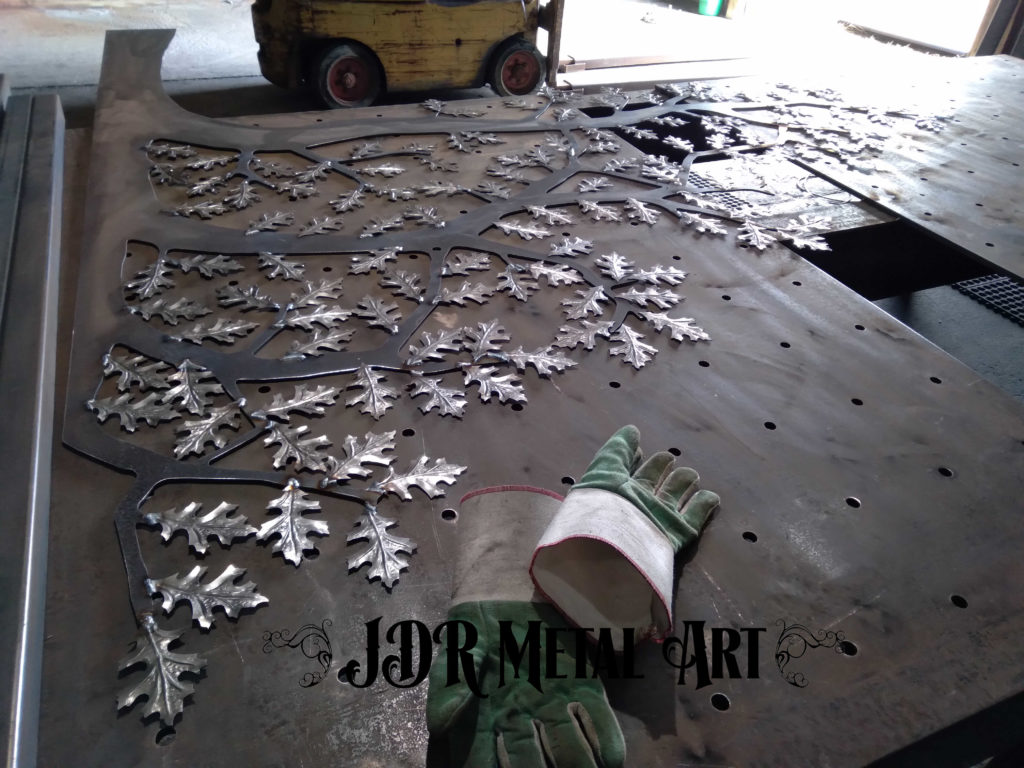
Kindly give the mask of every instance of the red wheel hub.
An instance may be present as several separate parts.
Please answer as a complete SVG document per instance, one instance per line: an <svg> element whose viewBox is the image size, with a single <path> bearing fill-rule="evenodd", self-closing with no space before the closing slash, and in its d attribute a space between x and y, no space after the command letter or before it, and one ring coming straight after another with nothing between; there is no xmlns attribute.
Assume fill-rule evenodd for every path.
<svg viewBox="0 0 1024 768"><path fill-rule="evenodd" d="M502 86L511 93L518 95L528 93L537 85L540 75L540 66L536 58L527 51L515 51L502 64L501 75Z"/></svg>
<svg viewBox="0 0 1024 768"><path fill-rule="evenodd" d="M358 57L351 56L341 58L334 62L329 69L327 77L327 86L331 96L340 103L351 103L358 102L367 97L372 87L373 76L367 63Z"/></svg>

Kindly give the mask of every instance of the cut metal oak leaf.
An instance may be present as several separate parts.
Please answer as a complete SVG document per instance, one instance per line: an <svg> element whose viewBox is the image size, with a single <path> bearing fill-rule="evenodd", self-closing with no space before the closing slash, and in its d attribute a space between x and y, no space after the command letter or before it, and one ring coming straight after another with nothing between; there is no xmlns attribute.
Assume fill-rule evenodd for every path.
<svg viewBox="0 0 1024 768"><path fill-rule="evenodd" d="M747 220L742 222L737 233L737 240L759 250L764 250L776 242L776 238L768 233L767 229L751 221Z"/></svg>
<svg viewBox="0 0 1024 768"><path fill-rule="evenodd" d="M113 398L91 399L86 404L89 409L94 411L101 423L112 415L118 416L121 428L128 432L134 432L140 419L151 426L156 426L163 421L168 421L181 417L173 407L162 402L160 392L151 392L140 401L131 401L132 394L129 392Z"/></svg>
<svg viewBox="0 0 1024 768"><path fill-rule="evenodd" d="M171 277L170 261L162 257L157 259L154 263L137 273L133 279L128 281L124 285L125 294L128 298L147 299L175 286L175 282Z"/></svg>
<svg viewBox="0 0 1024 768"><path fill-rule="evenodd" d="M170 260L169 264L178 268L182 273L187 274L194 270L203 277L209 279L219 275L227 275L244 269L243 265L234 259L223 255L196 254Z"/></svg>
<svg viewBox="0 0 1024 768"><path fill-rule="evenodd" d="M329 204L336 213L346 213L354 210L357 208L363 208L365 203L365 193L358 189L351 192L339 195L338 197L329 201Z"/></svg>
<svg viewBox="0 0 1024 768"><path fill-rule="evenodd" d="M573 236L574 237L565 237L558 243L550 244L550 256L559 256L574 257L589 254L593 249L593 242L588 240Z"/></svg>
<svg viewBox="0 0 1024 768"><path fill-rule="evenodd" d="M320 416L325 414L326 408L332 406L339 395L338 388L319 384L315 388L305 384L294 385L294 393L290 398L286 398L282 393L276 391L270 403L252 412L252 417L266 420L271 419L279 421L288 422L292 413L299 413L306 416Z"/></svg>
<svg viewBox="0 0 1024 768"><path fill-rule="evenodd" d="M359 301L354 312L354 316L367 321L368 326L381 328L392 334L398 333L399 322L402 318L397 304L388 304L372 296L368 295Z"/></svg>
<svg viewBox="0 0 1024 768"><path fill-rule="evenodd" d="M419 406L422 413L427 413L436 408L441 416L451 415L458 418L462 418L466 403L462 390L444 387L442 378L436 379L418 375L414 379L412 391L410 397L415 398L424 394L429 395L428 400Z"/></svg>
<svg viewBox="0 0 1024 768"><path fill-rule="evenodd" d="M206 660L197 654L183 654L170 651L170 646L178 641L184 631L166 631L160 630L152 616L146 616L142 619L140 633L134 641L134 650L120 660L118 670L125 673L141 664L147 668L147 673L140 682L121 691L116 704L119 710L131 707L137 699L144 697L148 700L143 717L157 714L162 723L170 727L183 710L184 700L194 692L194 684L188 680L183 680L182 675L189 674L198 677L206 666Z"/></svg>
<svg viewBox="0 0 1024 768"><path fill-rule="evenodd" d="M641 341L644 336L626 325L622 325L611 337L612 346L608 349L611 356L623 356L625 362L638 369L646 365L657 352L656 348Z"/></svg>
<svg viewBox="0 0 1024 768"><path fill-rule="evenodd" d="M471 354L475 360L489 354L501 354L498 345L510 341L505 328L500 324L499 320L495 319L485 323L478 323L476 330L469 327L462 329L465 350Z"/></svg>
<svg viewBox="0 0 1024 768"><path fill-rule="evenodd" d="M341 324L352 315L352 311L344 308L322 304L318 304L304 312L289 311L282 322L286 327L297 328L313 331L315 325L329 329Z"/></svg>
<svg viewBox="0 0 1024 768"><path fill-rule="evenodd" d="M308 224L303 227L298 233L298 237L304 237L329 233L339 231L344 225L342 217L338 216L326 216L322 217L313 217Z"/></svg>
<svg viewBox="0 0 1024 768"><path fill-rule="evenodd" d="M535 279L545 278L549 286L556 287L560 285L567 285L582 283L582 278L577 271L567 266L559 264L551 265L540 262L534 262L529 267L531 273Z"/></svg>
<svg viewBox="0 0 1024 768"><path fill-rule="evenodd" d="M343 291L343 277L332 280L321 279L318 283L306 282L303 291L292 294L290 305L293 309L297 309L321 304L338 299Z"/></svg>
<svg viewBox="0 0 1024 768"><path fill-rule="evenodd" d="M213 374L207 369L193 363L186 357L178 367L175 373L169 375L166 380L173 385L161 397L161 402L185 408L188 412L202 416L211 404L211 396L224 393L223 387L213 378Z"/></svg>
<svg viewBox="0 0 1024 768"><path fill-rule="evenodd" d="M396 431L389 431L379 434L367 432L361 442L351 435L347 436L342 444L346 455L342 460L332 456L328 458L327 467L328 477L321 483L325 487L332 483L342 483L354 477L368 477L372 472L362 465L369 464L388 466L394 460L394 456L384 456L385 451L394 451Z"/></svg>
<svg viewBox="0 0 1024 768"><path fill-rule="evenodd" d="M576 363L561 353L549 348L539 348L530 352L525 352L521 346L508 353L508 358L520 372L525 371L528 365L532 365L540 376L549 377L552 372L561 372L570 367L574 367Z"/></svg>
<svg viewBox="0 0 1024 768"><path fill-rule="evenodd" d="M595 264L605 276L614 281L621 281L631 276L634 270L635 264L631 262L617 253L613 252L609 254L600 256L595 262Z"/></svg>
<svg viewBox="0 0 1024 768"><path fill-rule="evenodd" d="M237 505L222 502L208 512L202 513L202 504L194 501L181 508L172 508L159 512L144 514L143 519L144 524L160 526L162 540L169 541L177 531L185 531L190 549L199 554L206 554L209 538L215 538L225 547L230 546L234 540L247 538L258 531L243 515L233 513L237 510Z"/></svg>
<svg viewBox="0 0 1024 768"><path fill-rule="evenodd" d="M440 488L441 484L453 485L458 475L465 471L466 467L446 463L444 458L436 459L433 465L428 465L430 459L423 454L409 470L401 474L395 473L393 467L389 468L389 475L372 487L382 493L393 493L405 500L413 499L409 489L416 487L423 491L428 497L434 498L444 496L444 490Z"/></svg>
<svg viewBox="0 0 1024 768"><path fill-rule="evenodd" d="M621 214L615 208L592 201L588 200L579 200L578 205L581 212L589 216L594 221L622 222Z"/></svg>
<svg viewBox="0 0 1024 768"><path fill-rule="evenodd" d="M201 345L203 341L209 339L222 344L233 344L238 338L246 336L259 326L255 323L248 322L243 320L222 317L217 319L212 323L198 323L182 333L171 338L178 341L187 341L194 344Z"/></svg>
<svg viewBox="0 0 1024 768"><path fill-rule="evenodd" d="M533 219L542 219L546 224L554 226L573 223L573 219L571 215L541 206L528 206L527 211Z"/></svg>
<svg viewBox="0 0 1024 768"><path fill-rule="evenodd" d="M274 231L278 228L289 226L294 223L294 215L287 212L275 211L271 213L265 213L256 219L250 222L248 228L244 234L248 236L254 235L264 231Z"/></svg>
<svg viewBox="0 0 1024 768"><path fill-rule="evenodd" d="M659 332L667 328L673 340L681 341L685 338L694 341L707 341L711 338L706 332L695 324L694 318L671 318L665 313L645 312L642 317L648 322Z"/></svg>
<svg viewBox="0 0 1024 768"><path fill-rule="evenodd" d="M349 274L368 274L372 269L381 275L386 274L388 262L396 261L398 253L403 249L399 247L372 251L367 254L359 254L351 257Z"/></svg>
<svg viewBox="0 0 1024 768"><path fill-rule="evenodd" d="M649 303L661 309L666 309L676 305L682 299L679 295L667 289L660 289L651 287L641 290L635 288L618 295L618 298L622 298L642 307L647 307Z"/></svg>
<svg viewBox="0 0 1024 768"><path fill-rule="evenodd" d="M608 303L612 300L604 293L602 286L595 286L588 289L580 289L575 292L576 298L565 299L561 303L568 319L582 319L591 314L600 316L604 313L604 309L601 305L602 301Z"/></svg>
<svg viewBox="0 0 1024 768"><path fill-rule="evenodd" d="M526 402L527 398L523 386L519 383L519 379L512 373L504 375L496 375L500 369L494 366L479 366L473 365L464 370L464 382L467 387L474 383L477 383L480 399L485 402L489 402L492 396L497 396L499 402Z"/></svg>
<svg viewBox="0 0 1024 768"><path fill-rule="evenodd" d="M248 180L242 180L238 185L231 189L223 199L224 204L238 210L243 210L261 201L262 199L257 190Z"/></svg>
<svg viewBox="0 0 1024 768"><path fill-rule="evenodd" d="M162 297L154 297L136 305L127 307L129 311L140 316L148 322L152 317L159 316L167 325L176 325L182 320L192 320L210 313L210 309L186 297L180 298L173 302L169 302Z"/></svg>
<svg viewBox="0 0 1024 768"><path fill-rule="evenodd" d="M230 284L218 289L216 293L218 300L218 304L222 307L236 307L242 311L275 311L279 309L278 303L262 292L258 285L240 286Z"/></svg>
<svg viewBox="0 0 1024 768"><path fill-rule="evenodd" d="M500 292L507 291L511 297L523 302L527 301L531 292L537 289L536 281L531 275L510 264L504 271L497 276L498 284L496 290Z"/></svg>
<svg viewBox="0 0 1024 768"><path fill-rule="evenodd" d="M281 470L294 460L294 470L304 469L315 472L325 471L327 456L322 450L331 444L330 440L324 435L305 437L311 428L306 424L294 427L274 424L263 442L265 446L278 445L273 457L273 466Z"/></svg>
<svg viewBox="0 0 1024 768"><path fill-rule="evenodd" d="M362 364L355 374L355 379L348 388L362 388L362 392L346 400L346 406L362 405L361 412L370 415L375 419L380 419L393 404L388 401L398 398L398 391L386 384L385 376Z"/></svg>
<svg viewBox="0 0 1024 768"><path fill-rule="evenodd" d="M303 340L296 340L292 342L287 353L280 359L285 360L301 360L308 356L319 356L323 354L323 350L334 351L340 351L343 344L350 340L354 334L354 330L339 328L323 329L314 331L313 336Z"/></svg>
<svg viewBox="0 0 1024 768"><path fill-rule="evenodd" d="M166 614L170 614L178 602L187 601L191 606L193 620L203 629L209 629L214 623L213 611L218 608L223 609L229 618L237 618L241 610L269 603L269 599L259 593L254 582L236 583L245 573L245 569L230 565L218 576L203 585L202 579L208 569L204 566L196 565L185 577L176 573L161 579L147 579L145 585L151 595L162 594L161 607Z"/></svg>
<svg viewBox="0 0 1024 768"><path fill-rule="evenodd" d="M174 450L175 458L182 459L191 454L200 455L204 453L206 444L212 442L216 448L224 448L228 437L219 431L223 428L238 430L240 413L235 402L222 407L211 409L199 420L187 420L175 430L179 435Z"/></svg>
<svg viewBox="0 0 1024 768"><path fill-rule="evenodd" d="M628 198L624 206L627 214L630 219L638 222L653 225L659 218L660 212L656 209L634 198Z"/></svg>
<svg viewBox="0 0 1024 768"><path fill-rule="evenodd" d="M420 278L418 274L402 270L397 270L385 274L380 281L380 287L393 289L392 294L398 296L410 299L420 304L424 301L423 295L424 289L420 284Z"/></svg>
<svg viewBox="0 0 1024 768"><path fill-rule="evenodd" d="M691 227L697 232L701 234L723 235L727 234L728 230L721 222L716 219L706 216L684 212L679 212L680 218L684 225Z"/></svg>
<svg viewBox="0 0 1024 768"><path fill-rule="evenodd" d="M587 351L594 349L598 335L608 339L613 323L609 321L591 321L583 319L580 326L563 326L559 328L559 333L552 345L570 349L582 344Z"/></svg>
<svg viewBox="0 0 1024 768"><path fill-rule="evenodd" d="M525 222L513 221L495 222L495 226L502 230L506 235L517 235L522 239L528 241L534 239L541 239L552 236L552 232L542 227Z"/></svg>
<svg viewBox="0 0 1024 768"><path fill-rule="evenodd" d="M644 268L637 270L634 276L639 281L653 285L663 284L672 285L676 285L682 282L687 276L686 272L673 267L666 267L662 265L655 265L654 267L648 268Z"/></svg>
<svg viewBox="0 0 1024 768"><path fill-rule="evenodd" d="M266 276L270 280L280 276L285 280L301 280L305 269L304 265L297 262L289 261L285 257L267 252L259 252L259 270L270 269Z"/></svg>
<svg viewBox="0 0 1024 768"><path fill-rule="evenodd" d="M407 366L415 366L431 361L443 361L446 353L458 352L461 346L463 330L459 329L450 330L442 329L435 335L425 330L421 335L419 345L408 345L408 356L405 362Z"/></svg>
<svg viewBox="0 0 1024 768"><path fill-rule="evenodd" d="M268 510L278 510L279 514L262 524L257 534L257 540L265 541L273 537L278 536L272 548L272 552L281 552L284 559L298 567L303 559L303 552L316 549L315 545L308 537L313 534L324 536L329 535L329 528L326 521L307 518L303 513L322 510L319 503L303 492L295 479L289 479L281 495L268 503Z"/></svg>
<svg viewBox="0 0 1024 768"><path fill-rule="evenodd" d="M172 369L166 363L140 355L130 357L105 354L102 359L104 376L118 375L117 388L119 392L125 392L134 384L138 384L142 390L153 389L165 389L171 386L164 374Z"/></svg>
<svg viewBox="0 0 1024 768"><path fill-rule="evenodd" d="M368 580L380 579L382 585L390 590L398 580L400 572L408 567L408 559L400 553L412 554L416 549L416 543L410 539L389 534L387 529L397 524L395 520L378 515L374 506L366 505L363 514L357 522L357 528L348 535L347 542L367 541L366 546L348 560L347 565L350 572L368 564L370 568L367 575Z"/></svg>
<svg viewBox="0 0 1024 768"><path fill-rule="evenodd" d="M471 251L454 251L446 257L442 270L442 276L463 276L468 275L470 271L487 271L491 268L490 255L486 253Z"/></svg>
<svg viewBox="0 0 1024 768"><path fill-rule="evenodd" d="M448 304L453 303L464 307L467 300L480 304L486 303L488 297L493 294L493 290L482 283L473 284L469 281L464 281L458 289L453 290L447 286L443 286L439 294L434 300L434 304Z"/></svg>

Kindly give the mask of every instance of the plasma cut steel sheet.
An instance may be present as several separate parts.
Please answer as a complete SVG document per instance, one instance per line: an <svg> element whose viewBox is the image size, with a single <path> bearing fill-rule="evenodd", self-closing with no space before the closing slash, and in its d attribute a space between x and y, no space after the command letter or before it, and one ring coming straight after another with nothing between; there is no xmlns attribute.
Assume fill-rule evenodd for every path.
<svg viewBox="0 0 1024 768"><path fill-rule="evenodd" d="M249 213L213 222L160 213L173 203L149 180L151 139L223 150L281 153L352 140L445 142L452 131L493 132L507 143L459 154L454 182L468 187L482 179L496 152L522 154L548 144L545 135L584 126L484 101L456 105L499 116L471 118L398 107L296 117L291 127L213 121L182 112L161 93L159 67L168 32L110 34L92 149L64 427L54 486L39 763L49 765L445 765L428 748L423 712L427 687L354 689L337 681L337 669L364 652L366 621L442 621L447 606L459 495L480 486L512 482L564 490L610 433L627 422L639 425L647 451L673 447L723 499L702 540L680 560L675 617L725 627L761 627L760 678L681 686L654 646L639 652L645 682L608 681L609 694L625 732L631 765L669 766L684 762L748 765L802 765L863 765L1017 694L1024 667L1014 646L1024 627L1019 499L1024 497L1024 412L1012 399L787 249L738 247L735 240L680 227L666 189L628 174L606 173L614 188L599 192L624 221L593 222L578 209L578 168L598 177L608 157L564 156L504 198L462 196L443 208L448 226L359 238L363 223L408 204L372 195L338 233L298 238L296 230L244 235ZM301 260L314 279L346 277L341 302L350 310L362 296L351 256L402 245L401 266L420 269L426 297L467 278L496 286L502 260L568 266L620 298L626 292L597 267L597 256L618 253L642 268L677 267L689 275L671 289L686 298L668 314L695 318L711 341L670 340L617 298L597 320L623 320L657 351L642 369L628 365L599 337L594 351L562 350L576 365L542 379L532 367L518 374L528 401L483 403L468 386L463 418L423 412L404 386L414 381L395 358L428 331L500 319L514 346L543 347L569 322L561 303L584 285L537 288L525 303L499 292L482 304L437 306L379 293L428 325L373 337L378 346L286 362L172 339L178 329L127 311L142 302L125 296L122 283L162 253L228 254L250 268L261 251ZM174 459L163 427L139 426L141 441L83 407L101 392L101 358L116 344L176 366L187 358L213 371L226 390L217 402L261 402L302 382L347 387L354 364L376 364L401 393L379 422L338 401L323 417L296 419L339 446L345 436L394 430L400 470L422 453L468 467L443 498L383 499L378 508L419 546L392 591L345 566L358 547L344 541L361 508L343 493L319 492L321 474L271 469L271 454L254 439L233 453ZM315 539L319 555L296 568L250 538L193 557L181 535L162 545L157 528L135 527L140 513L229 501L257 527L290 475L320 501L331 536ZM178 653L198 653L208 662L173 732L140 722L142 703L117 715L114 701L143 674L116 670L136 633L134 615L148 610L164 628L183 632ZM137 581L128 584L112 522L118 507L130 578L209 567L211 577L231 562L271 601L231 622L219 611L212 631L198 631L184 607L165 617ZM529 225L528 204L571 213L575 221L540 242L513 240L491 226L504 215ZM324 671L317 661L273 642L312 624L328 637L332 653L325 679L311 687L304 675ZM492 253L491 271L442 278L435 267L456 246ZM671 108L643 107L586 120L586 127L605 129ZM193 298L227 285L232 274L205 280L179 271L173 277ZM550 258L549 243L571 236L592 241L592 253ZM653 224L628 218L623 198L632 196L660 212ZM830 645L798 654L791 626L802 625ZM793 654L785 673L802 673L807 686L791 685L774 665L778 641ZM256 421L230 438L264 435ZM713 693L729 697L726 712L711 705ZM252 336L275 334L268 320ZM639 155L624 144L615 158Z"/></svg>
<svg viewBox="0 0 1024 768"><path fill-rule="evenodd" d="M1024 277L1024 141L1024 61L1011 55L957 59L922 57L919 70L875 84L873 99L897 100L907 93L908 86L917 86L916 96L927 90L931 98L945 101L950 118L941 133L921 133L897 150L887 150L881 157L877 169L867 173L851 170L834 161L813 162L808 167L826 178L964 250L973 257L1013 276Z"/></svg>

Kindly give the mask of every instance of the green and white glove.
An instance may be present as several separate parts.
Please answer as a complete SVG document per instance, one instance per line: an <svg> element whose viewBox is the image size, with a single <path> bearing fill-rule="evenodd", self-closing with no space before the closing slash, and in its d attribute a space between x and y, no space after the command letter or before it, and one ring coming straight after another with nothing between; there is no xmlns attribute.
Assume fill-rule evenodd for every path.
<svg viewBox="0 0 1024 768"><path fill-rule="evenodd" d="M624 739L601 682L584 658L577 664L577 637L559 613L535 591L527 570L534 547L561 504L561 496L539 489L505 486L470 493L460 503L459 543L453 600L447 619L469 622L477 631L477 641L471 652L478 697L459 669L458 682L449 686L447 658L442 646L430 670L426 717L431 738L446 744L449 765L455 768L622 768L625 757ZM518 649L531 642L538 642L539 680L529 681L528 651L517 669L506 647L503 659L500 622L506 622ZM547 659L557 659L557 673L566 679L553 679ZM549 656L549 639L557 645ZM558 628L567 630L551 634L546 630Z"/></svg>
<svg viewBox="0 0 1024 768"><path fill-rule="evenodd" d="M675 554L698 538L710 514L720 504L718 495L699 488L699 476L691 467L674 467L674 458L669 452L657 452L645 461L639 447L640 431L632 424L617 431L598 452L580 481L576 483L538 544L530 569L537 587L576 626L587 628L610 628L615 649L623 649L625 628L634 628L634 641L649 637L664 637L672 627L671 600Z"/></svg>

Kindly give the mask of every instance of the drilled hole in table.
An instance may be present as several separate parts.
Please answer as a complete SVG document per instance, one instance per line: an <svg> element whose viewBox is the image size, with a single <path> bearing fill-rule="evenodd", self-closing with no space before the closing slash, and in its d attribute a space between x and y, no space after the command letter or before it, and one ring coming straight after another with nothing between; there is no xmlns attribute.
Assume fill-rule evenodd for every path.
<svg viewBox="0 0 1024 768"><path fill-rule="evenodd" d="M514 411L522 411L523 407L521 403L516 402L511 404L511 409Z"/></svg>
<svg viewBox="0 0 1024 768"><path fill-rule="evenodd" d="M418 254L414 253L407 254L407 258L414 260L418 258ZM435 248L435 250L440 250L439 248Z"/></svg>
<svg viewBox="0 0 1024 768"><path fill-rule="evenodd" d="M446 508L441 511L440 517L445 521L451 522L456 520L458 515L455 509L451 508Z"/></svg>
<svg viewBox="0 0 1024 768"><path fill-rule="evenodd" d="M264 394L268 393L271 391L271 387L269 386L264 385L259 387L258 390L259 393Z"/></svg>
<svg viewBox="0 0 1024 768"><path fill-rule="evenodd" d="M164 727L157 732L155 739L155 743L159 746L169 746L174 741L176 734L174 727Z"/></svg>
<svg viewBox="0 0 1024 768"><path fill-rule="evenodd" d="M844 640L839 643L838 646L839 651L844 655L851 656L856 656L859 650L855 644L850 641Z"/></svg>
<svg viewBox="0 0 1024 768"><path fill-rule="evenodd" d="M943 382L942 381L939 377L933 376L929 378L930 382L934 383L935 384L940 384Z"/></svg>
<svg viewBox="0 0 1024 768"><path fill-rule="evenodd" d="M994 243L988 242L987 242L984 244L988 247L994 247Z"/></svg>
<svg viewBox="0 0 1024 768"><path fill-rule="evenodd" d="M858 498L850 496L845 499L845 503L852 508L861 508L861 502Z"/></svg>
<svg viewBox="0 0 1024 768"><path fill-rule="evenodd" d="M764 422L764 427L769 430L773 430L777 429L777 425L773 422L769 421L765 421L767 422Z"/></svg>
<svg viewBox="0 0 1024 768"><path fill-rule="evenodd" d="M860 324L855 324L854 328L859 331L864 331L866 327Z"/></svg>
<svg viewBox="0 0 1024 768"><path fill-rule="evenodd" d="M727 301L731 301L731 296L729 295L722 295L722 300Z"/></svg>
<svg viewBox="0 0 1024 768"><path fill-rule="evenodd" d="M309 551L304 551L303 554L304 559L310 560L314 560L318 558L320 554L319 550L314 549Z"/></svg>
<svg viewBox="0 0 1024 768"><path fill-rule="evenodd" d="M852 398L850 402L856 406L860 406L863 405L863 401L859 398Z"/></svg>
<svg viewBox="0 0 1024 768"><path fill-rule="evenodd" d="M931 216L934 215L930 212L924 212L924 216Z"/></svg>
<svg viewBox="0 0 1024 768"><path fill-rule="evenodd" d="M944 466L940 466L937 471L940 475L947 478L952 478L955 474L954 470Z"/></svg>
<svg viewBox="0 0 1024 768"><path fill-rule="evenodd" d="M950 600L954 606L962 609L968 607L968 602L963 596L956 594L950 595Z"/></svg>
<svg viewBox="0 0 1024 768"><path fill-rule="evenodd" d="M797 286L802 286L802 282L800 281L792 281L792 285Z"/></svg>
<svg viewBox="0 0 1024 768"><path fill-rule="evenodd" d="M668 449L668 452L672 455L677 457L681 455L681 450L677 448L673 447Z"/></svg>
<svg viewBox="0 0 1024 768"><path fill-rule="evenodd" d="M791 344L788 342L780 342L780 347L787 349L791 348Z"/></svg>
<svg viewBox="0 0 1024 768"><path fill-rule="evenodd" d="M561 478L561 483L564 485L571 486L575 484L575 479L570 476L565 476Z"/></svg>
<svg viewBox="0 0 1024 768"><path fill-rule="evenodd" d="M326 266L322 268L322 272L328 273L333 271L333 268L330 266Z"/></svg>
<svg viewBox="0 0 1024 768"><path fill-rule="evenodd" d="M236 286L240 283L236 280L233 280L228 283L231 286Z"/></svg>
<svg viewBox="0 0 1024 768"><path fill-rule="evenodd" d="M705 360L701 360L697 362L700 367L706 368L710 366L709 362Z"/></svg>
<svg viewBox="0 0 1024 768"><path fill-rule="evenodd" d="M975 206L980 207L984 207L982 203L976 201Z"/></svg>
<svg viewBox="0 0 1024 768"><path fill-rule="evenodd" d="M742 538L747 541L753 543L757 541L758 539L757 535L753 532L749 531L742 532Z"/></svg>
<svg viewBox="0 0 1024 768"><path fill-rule="evenodd" d="M730 700L725 694L719 693L715 693L710 698L711 705L718 711L725 711L729 709L731 704Z"/></svg>
<svg viewBox="0 0 1024 768"><path fill-rule="evenodd" d="M415 429L411 428L407 428L402 430L402 435L406 437L411 437L416 434Z"/></svg>
<svg viewBox="0 0 1024 768"><path fill-rule="evenodd" d="M617 389L621 387L621 383L617 381L610 381L608 386L614 389Z"/></svg>
<svg viewBox="0 0 1024 768"><path fill-rule="evenodd" d="M681 260L681 256L677 255L673 255L672 258L672 259L677 261Z"/></svg>

